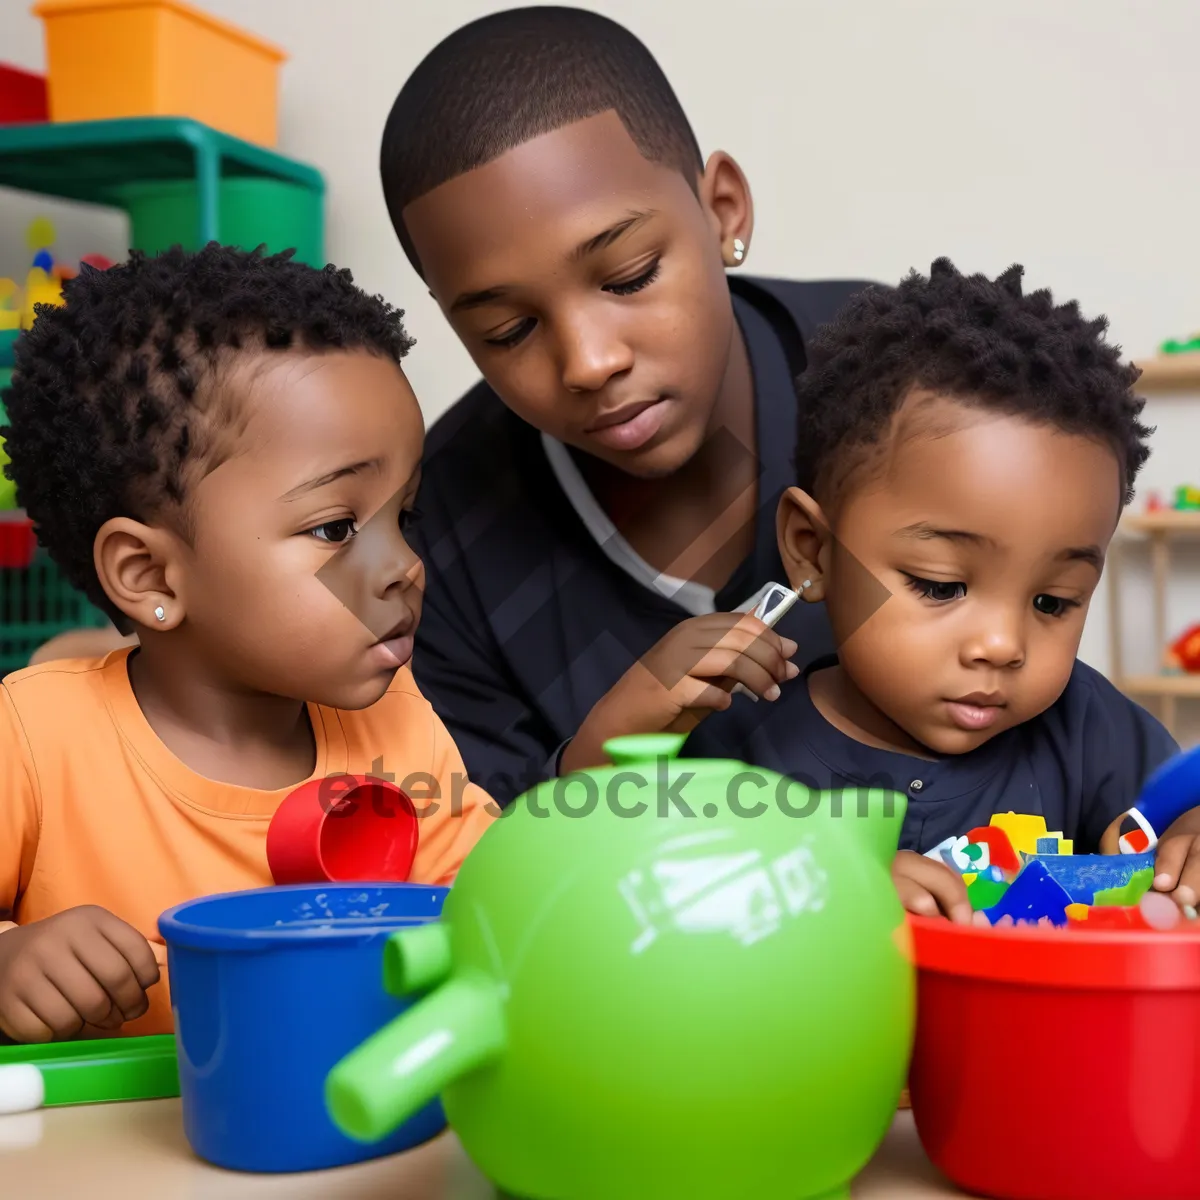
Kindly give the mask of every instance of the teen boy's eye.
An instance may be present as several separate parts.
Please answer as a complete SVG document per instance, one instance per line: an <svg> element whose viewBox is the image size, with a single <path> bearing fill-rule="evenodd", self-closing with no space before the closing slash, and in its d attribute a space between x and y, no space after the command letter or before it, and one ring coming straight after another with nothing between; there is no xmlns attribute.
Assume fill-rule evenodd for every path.
<svg viewBox="0 0 1200 1200"><path fill-rule="evenodd" d="M1071 609L1079 607L1079 602L1047 594L1040 594L1034 597L1033 603L1036 611L1045 615L1057 618L1065 616Z"/></svg>
<svg viewBox="0 0 1200 1200"><path fill-rule="evenodd" d="M499 336L484 339L489 344L499 346L503 348L510 348L514 347L526 338L533 329L535 322L530 318L526 318Z"/></svg>
<svg viewBox="0 0 1200 1200"><path fill-rule="evenodd" d="M966 585L960 582L950 582L930 580L910 574L904 573L909 587L920 596L940 604L958 599L966 595Z"/></svg>
<svg viewBox="0 0 1200 1200"><path fill-rule="evenodd" d="M604 290L616 295L625 296L633 294L648 286L658 277L661 260L656 258L646 270L634 278L615 282L605 285Z"/></svg>
<svg viewBox="0 0 1200 1200"><path fill-rule="evenodd" d="M353 518L345 518L325 523L310 530L311 534L320 540L324 540L334 544L343 544L353 538L358 532Z"/></svg>

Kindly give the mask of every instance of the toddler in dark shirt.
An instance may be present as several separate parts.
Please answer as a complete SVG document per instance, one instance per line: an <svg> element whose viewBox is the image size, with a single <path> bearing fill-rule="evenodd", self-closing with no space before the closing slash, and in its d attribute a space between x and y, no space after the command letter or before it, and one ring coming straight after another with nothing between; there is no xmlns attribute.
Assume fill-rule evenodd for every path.
<svg viewBox="0 0 1200 1200"><path fill-rule="evenodd" d="M913 912L971 919L962 878L923 851L988 819L980 809L1041 813L1082 851L1116 852L1120 820L1148 773L1178 749L1161 724L1076 659L1088 606L1100 579L1105 553L1149 451L1141 401L1132 393L1138 374L1105 339L1106 320L1083 318L1075 302L1056 306L1047 290L1023 294L1020 266L992 279L963 276L944 258L894 289L872 288L858 295L809 348L809 366L799 382L797 483L781 501L777 525L781 554L793 588L827 606L839 654L790 687L799 698L767 715L754 759L798 775L817 767L837 775L905 771L912 814L893 872L904 903ZM1177 820L1159 843L1155 887L1190 905L1200 893L1200 808ZM922 776L945 779L940 796L923 796ZM792 710L787 738L769 732Z"/></svg>

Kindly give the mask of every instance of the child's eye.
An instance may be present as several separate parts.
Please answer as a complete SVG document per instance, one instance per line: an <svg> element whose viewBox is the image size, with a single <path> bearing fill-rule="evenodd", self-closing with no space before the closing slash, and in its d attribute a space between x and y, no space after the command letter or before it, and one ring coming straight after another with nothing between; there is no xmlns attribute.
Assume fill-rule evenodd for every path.
<svg viewBox="0 0 1200 1200"><path fill-rule="evenodd" d="M1047 594L1040 594L1034 597L1033 603L1036 611L1045 615L1057 618L1064 617L1069 610L1079 607L1079 602Z"/></svg>
<svg viewBox="0 0 1200 1200"><path fill-rule="evenodd" d="M411 528L413 524L420 520L422 515L421 511L413 507L402 510L400 514L400 528L403 533Z"/></svg>
<svg viewBox="0 0 1200 1200"><path fill-rule="evenodd" d="M353 518L344 518L322 524L310 530L311 534L320 540L324 540L334 544L342 544L352 539L358 532Z"/></svg>
<svg viewBox="0 0 1200 1200"><path fill-rule="evenodd" d="M535 322L530 318L526 318L500 336L484 339L489 344L505 348L510 348L514 347L526 338L533 329Z"/></svg>
<svg viewBox="0 0 1200 1200"><path fill-rule="evenodd" d="M920 596L940 604L946 603L963 597L966 593L966 585L960 582L935 581L904 573L909 587Z"/></svg>
<svg viewBox="0 0 1200 1200"><path fill-rule="evenodd" d="M633 279L606 284L604 290L616 295L625 296L633 294L652 284L659 274L661 260L656 258L647 270Z"/></svg>

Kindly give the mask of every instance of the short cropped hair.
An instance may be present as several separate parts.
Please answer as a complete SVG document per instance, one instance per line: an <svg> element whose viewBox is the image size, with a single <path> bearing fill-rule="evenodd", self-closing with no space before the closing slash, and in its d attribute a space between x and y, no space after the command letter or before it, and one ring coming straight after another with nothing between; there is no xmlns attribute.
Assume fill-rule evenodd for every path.
<svg viewBox="0 0 1200 1200"><path fill-rule="evenodd" d="M509 10L484 17L455 31L434 48L407 80L394 103L383 134L380 163L383 188L391 220L407 257L419 274L422 270L402 217L405 207L445 182L474 169L539 136L588 117L615 109L644 158L678 169L695 191L704 165L699 145L674 91L650 51L628 30L598 14L570 7L536 6Z"/></svg>
<svg viewBox="0 0 1200 1200"><path fill-rule="evenodd" d="M0 430L10 461L4 472L16 483L18 501L35 524L38 540L74 585L124 629L124 617L109 603L94 570L93 543L102 524L119 515L149 522L169 507L184 513L188 487L230 455L245 414L233 413L222 394L223 371L242 356L306 349L314 352L360 348L398 362L411 346L399 311L356 287L348 270L318 269L292 260L292 251L272 256L212 244L193 254L175 248L151 258L135 251L126 262L101 272L87 266L63 287L63 306L39 306L32 328L16 342L16 368L5 401L9 424Z"/></svg>
<svg viewBox="0 0 1200 1200"><path fill-rule="evenodd" d="M1138 420L1146 402L1132 392L1140 370L1122 361L1119 347L1106 341L1107 319L1083 317L1075 301L1055 305L1048 289L1023 294L1021 265L1012 266L994 279L960 273L946 257L933 262L928 279L914 271L897 288L871 287L858 294L808 345L808 366L798 382L798 413L795 467L797 483L824 503L834 498L850 476L884 445L894 415L913 389L922 388L986 409L1050 424L1066 432L1095 438L1110 445L1120 464L1124 504L1132 500L1135 478L1151 452L1146 442L1153 430Z"/></svg>

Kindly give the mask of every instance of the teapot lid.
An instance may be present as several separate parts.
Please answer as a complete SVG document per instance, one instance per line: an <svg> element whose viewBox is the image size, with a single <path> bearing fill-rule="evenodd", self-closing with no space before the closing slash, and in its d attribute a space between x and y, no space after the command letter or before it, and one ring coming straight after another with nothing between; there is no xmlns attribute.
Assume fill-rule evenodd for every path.
<svg viewBox="0 0 1200 1200"><path fill-rule="evenodd" d="M607 740L603 745L603 749L615 766L620 767L641 763L653 762L661 758L676 759L687 737L687 734L665 733L625 735Z"/></svg>

